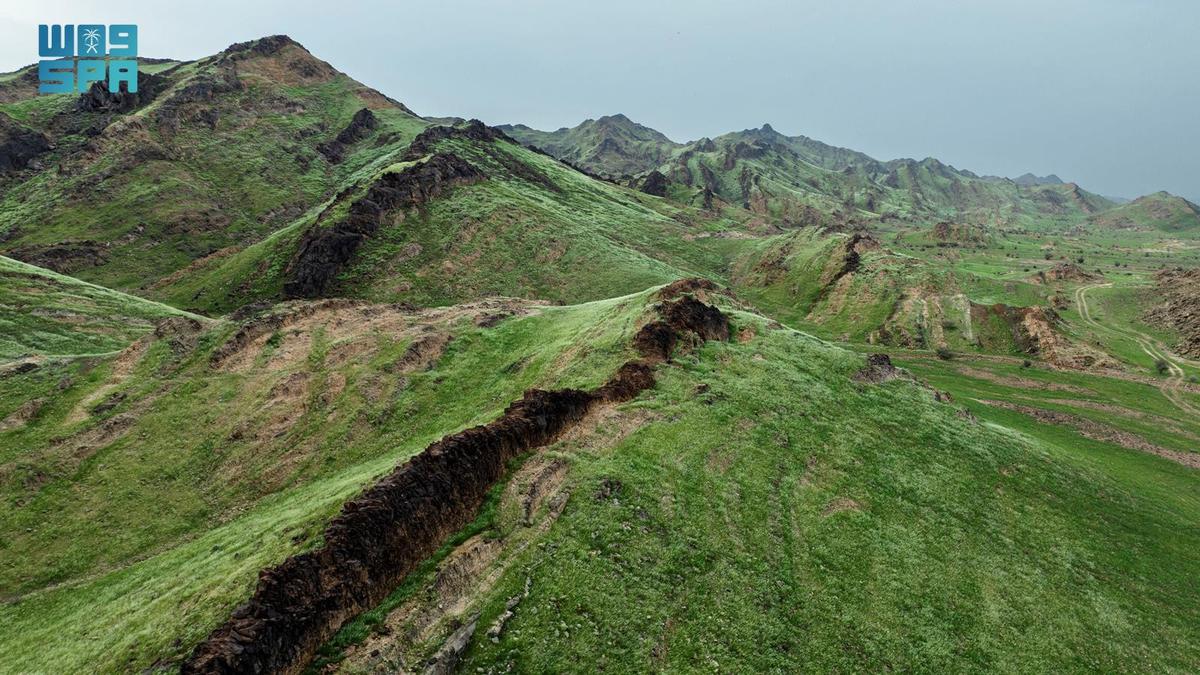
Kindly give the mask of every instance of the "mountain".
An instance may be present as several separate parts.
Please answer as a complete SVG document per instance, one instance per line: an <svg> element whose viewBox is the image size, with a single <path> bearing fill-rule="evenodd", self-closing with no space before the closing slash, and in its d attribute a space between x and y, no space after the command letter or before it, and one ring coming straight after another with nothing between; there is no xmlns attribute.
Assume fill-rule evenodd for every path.
<svg viewBox="0 0 1200 675"><path fill-rule="evenodd" d="M521 127L509 127L515 138L595 173L610 176L651 172L658 186L652 192L696 205L711 204L713 197L757 213L797 224L810 224L821 219L817 213L838 213L841 220L903 219L910 220L955 218L983 224L1037 225L1042 223L1075 224L1090 214L1114 206L1109 200L1053 177L1040 178L1028 174L1016 181L983 177L946 165L935 159L878 161L861 152L834 146L803 136L784 136L769 125L679 145L669 141L665 136L618 115L549 133Z"/></svg>
<svg viewBox="0 0 1200 675"><path fill-rule="evenodd" d="M1031 173L1026 173L1012 180L1018 185L1025 187L1030 187L1038 185L1060 185L1065 182L1056 175L1052 174L1045 176L1037 176Z"/></svg>
<svg viewBox="0 0 1200 675"><path fill-rule="evenodd" d="M595 174L615 177L640 173L664 163L681 145L672 141L659 132L634 122L621 114L586 120L574 128L562 128L553 132L538 131L524 125L502 125L498 127L504 133L525 144L534 146L562 160Z"/></svg>
<svg viewBox="0 0 1200 675"><path fill-rule="evenodd" d="M139 93L111 95L98 83L87 94L39 96L28 85L29 68L0 85L0 132L0 146L22 148L15 160L0 164L0 253L115 288L142 291L199 258L224 255L270 234L329 197L356 174L387 161L387 149L411 139L428 124L399 103L343 75L287 37L277 36L231 46L219 54L192 62L144 63L139 70Z"/></svg>
<svg viewBox="0 0 1200 675"><path fill-rule="evenodd" d="M1096 214L1089 219L1090 223L1098 227L1128 229L1152 229L1169 232L1179 232L1196 231L1200 226L1200 207L1183 198L1161 191L1150 195L1146 195L1107 211Z"/></svg>

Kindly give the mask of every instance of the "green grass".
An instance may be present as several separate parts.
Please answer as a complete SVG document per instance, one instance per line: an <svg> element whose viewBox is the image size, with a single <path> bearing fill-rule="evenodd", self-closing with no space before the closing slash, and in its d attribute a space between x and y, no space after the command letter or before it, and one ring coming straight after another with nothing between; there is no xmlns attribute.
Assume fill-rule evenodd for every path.
<svg viewBox="0 0 1200 675"><path fill-rule="evenodd" d="M58 356L109 352L121 349L140 336L152 330L156 321L168 317L189 315L172 307L111 290L4 257L0 257L0 334L0 361L22 356Z"/></svg>

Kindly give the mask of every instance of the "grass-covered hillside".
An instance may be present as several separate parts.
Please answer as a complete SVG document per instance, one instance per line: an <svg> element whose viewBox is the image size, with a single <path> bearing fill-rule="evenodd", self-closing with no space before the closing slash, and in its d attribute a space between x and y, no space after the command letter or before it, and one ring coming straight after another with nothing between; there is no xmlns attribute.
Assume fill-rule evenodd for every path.
<svg viewBox="0 0 1200 675"><path fill-rule="evenodd" d="M35 358L109 352L120 350L142 335L153 330L156 323L165 318L187 316L186 313L169 306L111 290L0 256L0 362L24 356Z"/></svg>
<svg viewBox="0 0 1200 675"><path fill-rule="evenodd" d="M85 95L38 96L22 87L25 76L0 85L0 142L12 141L24 149L21 161L0 170L0 253L124 291L152 292L152 285L200 258L222 256L265 237L342 188L351 177L380 163L389 150L402 146L427 124L400 104L334 70L288 38L279 36L231 46L222 53L193 62L142 65L138 93L111 95L98 86Z"/></svg>
<svg viewBox="0 0 1200 675"><path fill-rule="evenodd" d="M264 240L224 258L203 261L154 294L177 305L224 311L252 301L296 296L328 295L439 305L495 294L574 302L611 297L686 276L718 276L745 237L766 233L738 208L720 212L695 209L589 177L549 157L530 150L490 128L476 123L457 127L433 127L391 162L363 175L347 190Z"/></svg>
<svg viewBox="0 0 1200 675"><path fill-rule="evenodd" d="M587 120L572 128L562 128L552 132L539 131L522 124L499 126L506 134L525 144L534 146L556 157L595 174L616 177L643 173L662 164L682 145L672 141L660 132L632 121L622 113Z"/></svg>
<svg viewBox="0 0 1200 675"><path fill-rule="evenodd" d="M673 362L657 367L658 385L631 402L599 410L553 445L515 464L479 517L382 605L338 634L320 658L350 670L420 663L458 626L468 626L465 669L563 670L581 662L647 669L1056 669L1187 670L1196 665L1196 593L1187 572L1195 563L1196 473L1147 454L1127 453L1122 461L1159 473L1171 490L1100 470L1059 445L969 418L932 391L885 368L863 370L862 357L778 325L709 293L733 323L731 342L678 347ZM130 670L172 666L249 594L259 569L316 544L323 523L356 491L442 434L491 419L528 387L597 386L631 355L632 335L654 315L657 295L646 293L566 308L501 300L423 312L346 302L299 303L210 329L183 323L114 357L51 365L0 380L1 414L42 398L38 414L3 433L3 594L0 669L13 671Z"/></svg>
<svg viewBox="0 0 1200 675"><path fill-rule="evenodd" d="M1200 232L1200 207L1183 198L1164 192L1159 192L1141 197L1129 203L1093 216L1090 221L1097 227L1157 230L1175 234L1194 235Z"/></svg>
<svg viewBox="0 0 1200 675"><path fill-rule="evenodd" d="M144 61L137 95L37 96L33 69L0 76L0 673L251 672L1200 672L1200 356L1195 205L1161 192L1120 206L1055 177L985 178L931 159L884 161L765 126L681 145L618 114L554 132L418 116L279 36L241 43L199 61Z"/></svg>

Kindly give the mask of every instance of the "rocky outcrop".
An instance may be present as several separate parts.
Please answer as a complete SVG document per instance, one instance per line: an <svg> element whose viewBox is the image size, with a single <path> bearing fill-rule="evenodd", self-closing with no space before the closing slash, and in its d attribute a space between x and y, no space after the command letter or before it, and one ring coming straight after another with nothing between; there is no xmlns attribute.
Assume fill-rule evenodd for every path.
<svg viewBox="0 0 1200 675"><path fill-rule="evenodd" d="M0 174L10 173L26 169L37 157L51 150L50 140L43 134L23 126L5 114L0 113Z"/></svg>
<svg viewBox="0 0 1200 675"><path fill-rule="evenodd" d="M364 196L353 203L346 218L334 224L325 223L323 217L306 231L288 268L288 279L284 285L284 296L291 298L315 298L326 292L336 277L354 256L362 242L377 232L389 216L423 204L454 186L481 180L483 176L473 165L453 154L435 154L425 161L380 177Z"/></svg>
<svg viewBox="0 0 1200 675"><path fill-rule="evenodd" d="M407 149L403 158L404 161L413 161L419 159L436 151L436 144L443 140L456 139L464 139L483 142L497 140L516 143L501 130L486 125L478 119L472 119L464 124L452 126L446 125L430 126L417 135Z"/></svg>
<svg viewBox="0 0 1200 675"><path fill-rule="evenodd" d="M1087 272L1074 263L1063 263L1046 270L1041 270L1030 278L1031 283L1046 284L1065 281L1070 282L1084 282L1095 281L1101 278L1099 275Z"/></svg>
<svg viewBox="0 0 1200 675"><path fill-rule="evenodd" d="M529 390L496 421L445 437L348 502L325 530L322 546L262 572L253 597L197 647L182 668L182 673L295 673L303 669L318 647L353 616L378 604L447 539L474 519L490 488L503 477L507 462L530 450L551 443L599 403L627 401L654 385L652 365L668 355L655 353L623 365L607 383L593 391L570 389L553 391ZM728 325L720 311L689 298L663 304L663 324L696 325L706 332L692 335L701 340L705 334L728 335ZM676 333L674 342L687 337Z"/></svg>
<svg viewBox="0 0 1200 675"><path fill-rule="evenodd" d="M857 371L852 378L855 382L877 384L896 379L912 379L905 371L893 365L888 354L876 353L868 355L866 365Z"/></svg>
<svg viewBox="0 0 1200 675"><path fill-rule="evenodd" d="M667 196L667 190L669 183L668 179L664 174L657 170L653 170L639 181L638 180L637 189L644 193L656 196L663 197Z"/></svg>
<svg viewBox="0 0 1200 675"><path fill-rule="evenodd" d="M218 69L214 74L205 74L195 77L186 84L176 90L162 102L154 112L154 117L162 130L173 132L178 130L182 122L195 120L208 122L209 126L216 126L213 117L216 112L211 105L223 94L241 91L244 87L233 66Z"/></svg>
<svg viewBox="0 0 1200 675"><path fill-rule="evenodd" d="M1194 358L1200 358L1200 268L1186 270L1180 269L1159 272L1156 276L1155 298L1158 302L1145 313L1144 318L1152 324L1177 331L1182 335L1175 348L1178 353Z"/></svg>
<svg viewBox="0 0 1200 675"><path fill-rule="evenodd" d="M68 274L80 269L98 266L107 262L107 253L104 245L94 241L76 241L51 244L23 246L7 251L5 255L27 263L50 269L56 272Z"/></svg>
<svg viewBox="0 0 1200 675"><path fill-rule="evenodd" d="M150 102L169 85L164 77L139 71L137 92L131 94L124 82L117 93L110 93L107 82L93 82L87 92L80 95L75 104L74 112L121 114L131 112L144 106Z"/></svg>
<svg viewBox="0 0 1200 675"><path fill-rule="evenodd" d="M345 153L349 146L365 138L379 126L378 118L367 108L363 108L356 112L348 125L333 139L317 146L317 150L332 163L339 163L343 160Z"/></svg>

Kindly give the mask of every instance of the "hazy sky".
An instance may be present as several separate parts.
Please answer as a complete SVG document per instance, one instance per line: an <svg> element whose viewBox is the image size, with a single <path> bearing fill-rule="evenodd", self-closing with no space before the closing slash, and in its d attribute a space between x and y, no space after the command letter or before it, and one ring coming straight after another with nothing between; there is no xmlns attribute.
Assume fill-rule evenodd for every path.
<svg viewBox="0 0 1200 675"><path fill-rule="evenodd" d="M477 117L489 123L522 122L545 130L574 125L585 118L620 112L681 141L769 123L779 130L861 150L881 159L934 156L960 168L991 174L1054 173L1104 195L1133 196L1162 189L1200 200L1200 0L807 0L742 2L608 0L365 2L212 0L198 4L151 1L66 2L6 0L0 10L0 71L35 62L37 23L139 23L141 55L192 58L213 53L233 42L286 32L335 67L407 104L420 114Z"/></svg>

